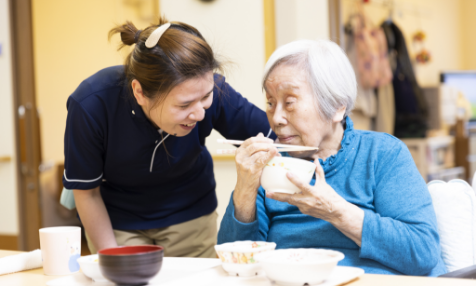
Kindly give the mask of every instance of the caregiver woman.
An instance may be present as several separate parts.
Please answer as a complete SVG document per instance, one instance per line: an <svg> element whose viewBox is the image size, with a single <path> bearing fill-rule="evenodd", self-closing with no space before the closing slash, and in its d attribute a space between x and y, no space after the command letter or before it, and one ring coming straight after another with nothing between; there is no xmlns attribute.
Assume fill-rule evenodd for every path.
<svg viewBox="0 0 476 286"><path fill-rule="evenodd" d="M250 103L228 85L222 76L213 73L221 67L208 43L195 28L180 22L168 23L162 18L159 25L151 26L142 31L129 22L111 30L109 36L119 32L124 46L135 45L125 61L125 65L106 68L83 81L66 102L68 111L65 135L65 170L63 180L65 188L74 190L74 197L79 215L86 231L91 252L120 245L156 244L164 246L166 256L216 257L213 247L216 243L216 212L217 202L212 158L205 145L205 140L214 128L227 138L246 139L261 132L266 135L271 132L265 113Z"/></svg>

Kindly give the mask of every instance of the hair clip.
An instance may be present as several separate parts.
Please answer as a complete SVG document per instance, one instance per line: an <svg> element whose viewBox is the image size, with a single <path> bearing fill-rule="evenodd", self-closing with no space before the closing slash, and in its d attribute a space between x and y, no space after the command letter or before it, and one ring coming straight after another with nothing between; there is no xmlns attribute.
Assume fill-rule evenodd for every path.
<svg viewBox="0 0 476 286"><path fill-rule="evenodd" d="M145 46L148 48L152 48L156 46L160 38L166 30L170 27L171 23L167 23L162 25L153 31L148 38L145 43Z"/></svg>

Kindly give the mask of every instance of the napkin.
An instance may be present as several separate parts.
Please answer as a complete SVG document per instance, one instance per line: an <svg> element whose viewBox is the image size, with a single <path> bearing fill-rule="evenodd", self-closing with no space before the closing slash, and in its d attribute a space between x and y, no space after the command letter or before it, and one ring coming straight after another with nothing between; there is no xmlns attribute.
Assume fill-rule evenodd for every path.
<svg viewBox="0 0 476 286"><path fill-rule="evenodd" d="M30 252L14 255L9 256L0 258L0 275L12 273L42 267L43 263L42 264L41 250L38 249Z"/></svg>

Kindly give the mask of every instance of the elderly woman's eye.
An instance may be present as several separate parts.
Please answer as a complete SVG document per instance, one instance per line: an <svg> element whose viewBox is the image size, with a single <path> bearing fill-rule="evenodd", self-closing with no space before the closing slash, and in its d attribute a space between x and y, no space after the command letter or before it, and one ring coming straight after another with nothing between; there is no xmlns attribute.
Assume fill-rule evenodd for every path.
<svg viewBox="0 0 476 286"><path fill-rule="evenodd" d="M274 105L270 102L268 102L266 103L268 107L272 107Z"/></svg>

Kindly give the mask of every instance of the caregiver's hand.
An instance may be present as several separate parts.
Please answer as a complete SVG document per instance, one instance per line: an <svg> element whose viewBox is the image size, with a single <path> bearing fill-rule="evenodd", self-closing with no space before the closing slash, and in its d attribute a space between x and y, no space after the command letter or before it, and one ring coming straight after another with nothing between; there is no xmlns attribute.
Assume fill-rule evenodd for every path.
<svg viewBox="0 0 476 286"><path fill-rule="evenodd" d="M300 189L301 193L297 194L273 193L267 192L267 197L273 199L291 204L297 206L302 213L328 221L358 245L361 246L361 238L364 215L364 211L355 205L348 202L337 193L331 186L326 183L324 171L318 160L316 160L316 184L312 186L301 180L290 172L287 173L288 179Z"/></svg>
<svg viewBox="0 0 476 286"><path fill-rule="evenodd" d="M257 192L260 186L260 178L264 167L274 156L279 155L277 148L273 146L273 140L265 137L260 133L257 137L253 137L245 141L237 150L235 154L235 160L237 171L237 184L236 184L233 196L233 200L235 208L235 218L242 222L251 222L255 220L256 212L256 200Z"/></svg>

